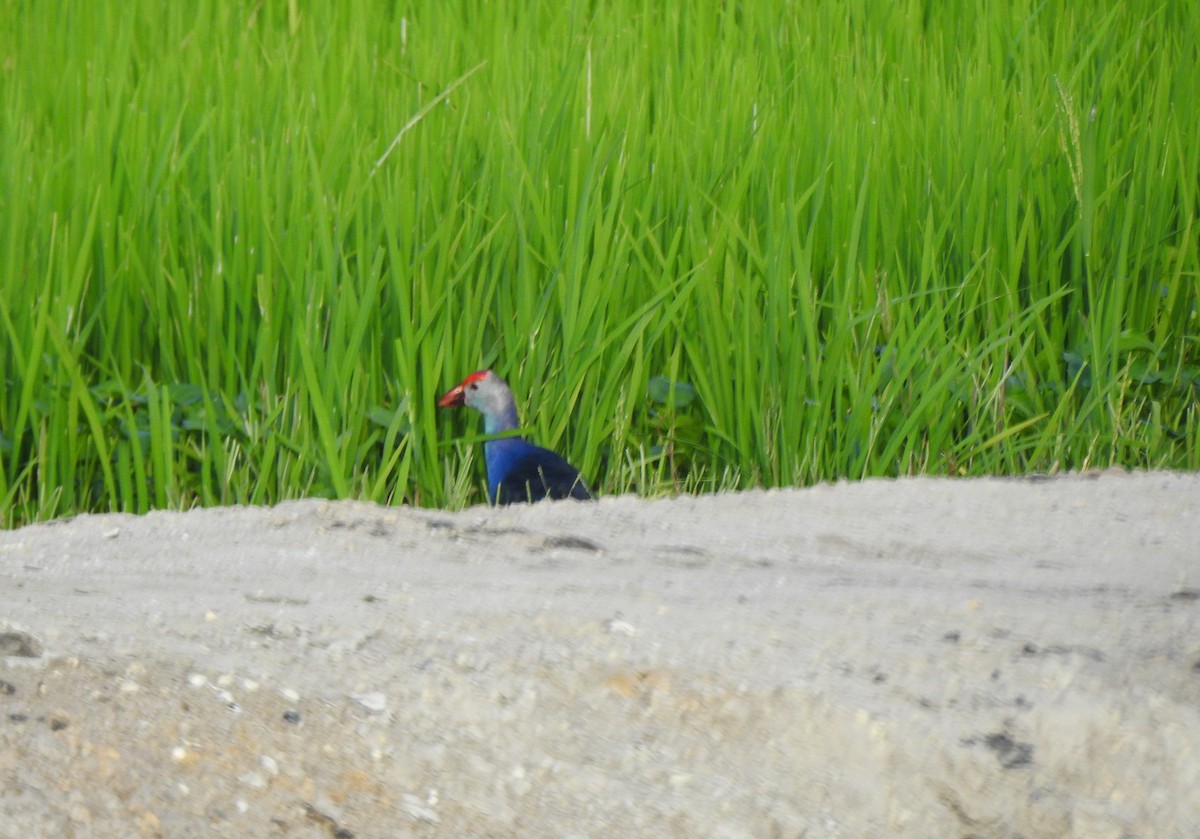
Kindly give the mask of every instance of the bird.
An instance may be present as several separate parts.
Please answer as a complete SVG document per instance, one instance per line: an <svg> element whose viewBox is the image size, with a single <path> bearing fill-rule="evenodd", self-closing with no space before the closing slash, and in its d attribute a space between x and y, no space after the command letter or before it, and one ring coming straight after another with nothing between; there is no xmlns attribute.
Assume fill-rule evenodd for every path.
<svg viewBox="0 0 1200 839"><path fill-rule="evenodd" d="M557 453L530 443L521 436L508 436L485 441L484 447L489 499L493 505L504 505L548 499L563 499L592 500L592 495L577 469ZM483 414L486 435L494 435L519 429L518 412L512 391L502 378L489 369L471 374L437 401L440 407L468 406Z"/></svg>

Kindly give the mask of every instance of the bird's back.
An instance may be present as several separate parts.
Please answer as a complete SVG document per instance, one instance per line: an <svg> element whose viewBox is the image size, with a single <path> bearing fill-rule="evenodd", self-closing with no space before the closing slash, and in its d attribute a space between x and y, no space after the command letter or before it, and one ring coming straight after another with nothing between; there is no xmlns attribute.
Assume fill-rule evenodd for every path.
<svg viewBox="0 0 1200 839"><path fill-rule="evenodd" d="M495 494L495 504L506 504L533 502L545 499L564 499L591 500L592 496L578 471L559 455L547 449L530 445L528 449L512 462L500 478Z"/></svg>

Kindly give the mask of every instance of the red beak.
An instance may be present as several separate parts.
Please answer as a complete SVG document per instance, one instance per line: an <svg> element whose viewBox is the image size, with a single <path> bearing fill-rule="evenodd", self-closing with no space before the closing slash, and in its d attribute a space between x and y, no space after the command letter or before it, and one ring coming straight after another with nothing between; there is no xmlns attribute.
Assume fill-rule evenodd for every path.
<svg viewBox="0 0 1200 839"><path fill-rule="evenodd" d="M465 405L465 396L464 385L461 384L454 387L440 398L437 404L441 407L448 407L461 406Z"/></svg>
<svg viewBox="0 0 1200 839"><path fill-rule="evenodd" d="M465 378L460 384L453 388L441 397L438 403L440 407L464 406L466 402L466 389L469 385L474 390L476 383L485 380L490 373L485 370L473 373Z"/></svg>

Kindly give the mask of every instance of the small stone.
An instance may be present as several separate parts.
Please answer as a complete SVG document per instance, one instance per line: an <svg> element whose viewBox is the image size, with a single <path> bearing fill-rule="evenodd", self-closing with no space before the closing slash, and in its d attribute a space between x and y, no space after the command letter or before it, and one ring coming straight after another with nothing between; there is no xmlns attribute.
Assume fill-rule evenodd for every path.
<svg viewBox="0 0 1200 839"><path fill-rule="evenodd" d="M285 699L290 702L295 702L299 701L300 697L299 693L295 690L291 688L281 688L278 693Z"/></svg>
<svg viewBox="0 0 1200 839"><path fill-rule="evenodd" d="M17 630L0 631L0 656L8 656L28 658L40 658L43 652L42 644L33 636L28 633Z"/></svg>
<svg viewBox="0 0 1200 839"><path fill-rule="evenodd" d="M260 761L263 769L273 776L274 776L279 774L279 767L277 761L273 758L267 755L262 755Z"/></svg>
<svg viewBox="0 0 1200 839"><path fill-rule="evenodd" d="M376 691L364 693L351 693L349 697L372 713L381 713L387 710L387 701L386 697L382 692Z"/></svg>
<svg viewBox="0 0 1200 839"><path fill-rule="evenodd" d="M102 538L107 539L114 539L118 537L120 533L120 528L114 528L108 531L107 531L102 534Z"/></svg>
<svg viewBox="0 0 1200 839"><path fill-rule="evenodd" d="M413 819L431 824L439 824L440 818L435 811L419 798L410 794L404 794L402 807L407 814Z"/></svg>
<svg viewBox="0 0 1200 839"><path fill-rule="evenodd" d="M289 710L284 712L282 716L285 722L292 724L298 724L301 719L301 715L297 712L293 710Z"/></svg>
<svg viewBox="0 0 1200 839"><path fill-rule="evenodd" d="M189 685L194 688L198 688L206 685L208 681L206 675L199 673L192 673L188 675L187 680Z"/></svg>
<svg viewBox="0 0 1200 839"><path fill-rule="evenodd" d="M69 811L69 817L71 821L81 824L90 824L92 820L92 814L86 807L77 804L71 807Z"/></svg>
<svg viewBox="0 0 1200 839"><path fill-rule="evenodd" d="M244 784L254 789L263 789L267 787L267 782L264 776L258 772L250 772L239 776L239 780Z"/></svg>
<svg viewBox="0 0 1200 839"><path fill-rule="evenodd" d="M609 633L615 635L623 635L627 637L632 637L637 634L637 630L635 626L628 622L620 619L613 619L607 622L606 627Z"/></svg>

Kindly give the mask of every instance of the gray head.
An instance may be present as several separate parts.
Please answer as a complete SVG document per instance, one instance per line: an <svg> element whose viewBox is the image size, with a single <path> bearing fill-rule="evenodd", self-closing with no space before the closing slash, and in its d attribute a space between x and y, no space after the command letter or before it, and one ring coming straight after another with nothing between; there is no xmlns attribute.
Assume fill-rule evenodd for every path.
<svg viewBox="0 0 1200 839"><path fill-rule="evenodd" d="M460 406L464 405L475 409L484 415L486 429L489 434L517 428L518 424L515 400L509 387L500 377L490 370L474 372L440 398L438 404L443 407Z"/></svg>

